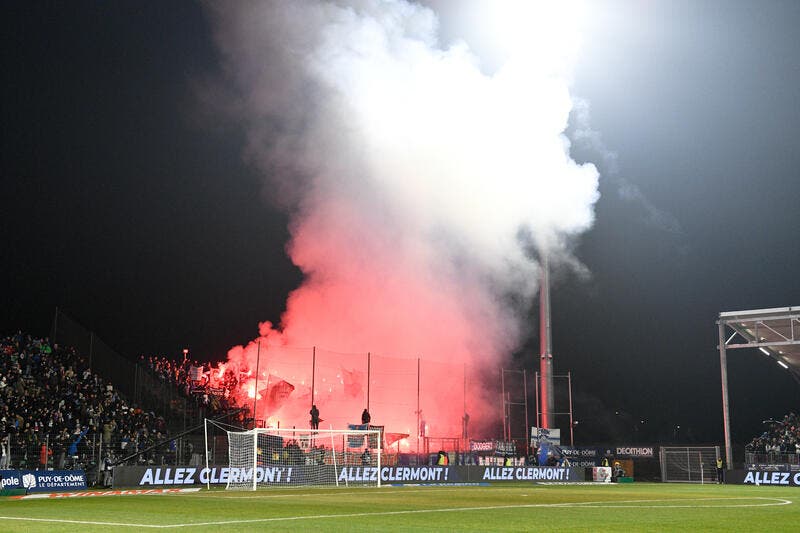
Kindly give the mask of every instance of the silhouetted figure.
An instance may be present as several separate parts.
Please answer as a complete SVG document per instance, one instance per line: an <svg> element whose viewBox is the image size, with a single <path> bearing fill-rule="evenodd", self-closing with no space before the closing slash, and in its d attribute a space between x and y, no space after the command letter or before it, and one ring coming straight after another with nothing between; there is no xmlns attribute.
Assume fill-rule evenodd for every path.
<svg viewBox="0 0 800 533"><path fill-rule="evenodd" d="M320 419L319 412L317 407L314 403L310 411L311 419L310 418L311 429L316 430L319 428Z"/></svg>
<svg viewBox="0 0 800 533"><path fill-rule="evenodd" d="M362 413L361 418L362 425L368 425L371 421L371 416L368 410L365 408Z"/></svg>

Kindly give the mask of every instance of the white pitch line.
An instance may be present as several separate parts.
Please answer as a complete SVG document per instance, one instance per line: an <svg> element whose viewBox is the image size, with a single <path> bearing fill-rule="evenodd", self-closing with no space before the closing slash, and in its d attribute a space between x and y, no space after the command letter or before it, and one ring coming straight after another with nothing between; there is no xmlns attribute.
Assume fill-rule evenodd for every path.
<svg viewBox="0 0 800 533"><path fill-rule="evenodd" d="M248 524L310 520L352 518L362 518L386 516L456 512L532 508L574 508L598 506L602 506L607 509L610 503L627 503L631 504L676 501L683 501L684 499L676 500L635 500L611 502L607 501L585 502L573 502L550 504L527 504L428 509L358 513L312 515L240 520L232 520L159 525L148 524L88 521L18 517L6 517L0 516L0 520L6 519L11 520L54 523L62 523L88 525L98 525L157 529L242 524ZM734 498L704 498L700 500L720 501L729 500L765 500L776 503L757 504L756 506L772 506L787 505L794 502L788 500L775 498L757 497ZM753 507L747 503L737 505L714 505L676 506L679 507ZM620 505L619 509L640 507L657 508L670 506L650 505Z"/></svg>
<svg viewBox="0 0 800 533"><path fill-rule="evenodd" d="M605 502L601 505L596 502L575 503L570 505L577 507L586 507L590 508L601 507L606 509L647 508L726 508L749 507L757 507L787 505L793 503L792 501L783 499L762 497L721 497L719 498L703 498L699 500L694 498L676 499L644 500L614 501L609 501ZM767 500L767 503L739 504L693 505L640 505L638 504L664 502L687 501L730 501L732 500Z"/></svg>
<svg viewBox="0 0 800 533"><path fill-rule="evenodd" d="M218 499L228 500L233 499L237 500L252 499L298 498L298 494L294 493L284 494L240 495L234 493L222 494L216 494L205 492L191 495L195 498ZM363 495L378 496L389 495L396 496L398 492L388 489L396 487L386 487L386 490L374 491L365 489L351 492L337 492L333 489L329 492L322 492L309 494L315 497L320 496ZM447 492L454 492L457 488L429 488L419 489L401 488L403 494L416 493ZM487 489L495 493L499 491L517 492L520 487L510 488L503 488L493 487ZM541 488L528 488L529 491L542 491L547 489ZM459 490L465 487L458 487Z"/></svg>

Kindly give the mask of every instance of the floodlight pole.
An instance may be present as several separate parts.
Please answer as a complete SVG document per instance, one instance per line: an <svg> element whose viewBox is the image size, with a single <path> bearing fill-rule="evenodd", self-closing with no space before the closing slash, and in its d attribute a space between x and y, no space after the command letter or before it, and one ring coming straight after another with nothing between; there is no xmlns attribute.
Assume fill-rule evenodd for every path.
<svg viewBox="0 0 800 533"><path fill-rule="evenodd" d="M542 251L541 256L540 310L540 383L541 405L541 427L547 429L553 426L552 413L554 406L553 390L551 329L550 310L549 269L547 252Z"/></svg>
<svg viewBox="0 0 800 533"><path fill-rule="evenodd" d="M717 322L718 326L721 375L723 418L723 422L726 462L726 468L731 469L732 450L730 426L729 403L728 391L727 362L725 330L725 323L721 320Z"/></svg>

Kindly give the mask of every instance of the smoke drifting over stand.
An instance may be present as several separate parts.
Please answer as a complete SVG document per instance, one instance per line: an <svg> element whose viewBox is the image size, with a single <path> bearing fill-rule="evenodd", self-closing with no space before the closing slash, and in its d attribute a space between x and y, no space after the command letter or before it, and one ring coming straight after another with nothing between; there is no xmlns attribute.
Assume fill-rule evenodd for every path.
<svg viewBox="0 0 800 533"><path fill-rule="evenodd" d="M544 249L569 264L569 238L591 227L599 177L593 164L577 165L570 157L565 131L571 107L565 49L575 43L516 40L506 62L490 75L482 71L480 58L463 42L445 46L439 41L437 16L431 9L404 1L365 0L351 3L310 1L242 2L207 5L223 65L226 91L220 106L232 111L247 133L243 156L264 173L266 196L291 213L289 256L304 274L304 283L289 296L281 324L261 323L258 339L228 352L228 367L255 370L259 340L261 345L258 389L271 398L258 404L258 417L289 426L307 427L311 393L311 345L334 351L317 362L315 399L327 427L355 423L366 404L366 354L390 357L403 371L372 370L372 422L416 437L416 359L423 360L422 407L430 435L459 437L464 406L476 424L499 418L498 399L481 391L479 382L464 375L495 376L531 326L507 304L508 296L534 298L539 270L531 249ZM547 13L536 14L538 25L550 25ZM292 384L293 389L269 390L280 381Z"/></svg>

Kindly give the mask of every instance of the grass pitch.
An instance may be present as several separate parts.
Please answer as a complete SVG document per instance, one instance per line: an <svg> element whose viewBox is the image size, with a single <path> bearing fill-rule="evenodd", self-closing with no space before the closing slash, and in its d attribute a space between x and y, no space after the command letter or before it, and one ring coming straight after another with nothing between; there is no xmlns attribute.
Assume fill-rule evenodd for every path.
<svg viewBox="0 0 800 533"><path fill-rule="evenodd" d="M253 492L229 492L215 490L184 494L115 496L21 500L0 499L0 531L115 531L180 530L225 532L248 531L524 531L797 531L800 525L800 488L639 483L615 485L540 485L519 483L488 486L418 486L367 488L270 489Z"/></svg>

